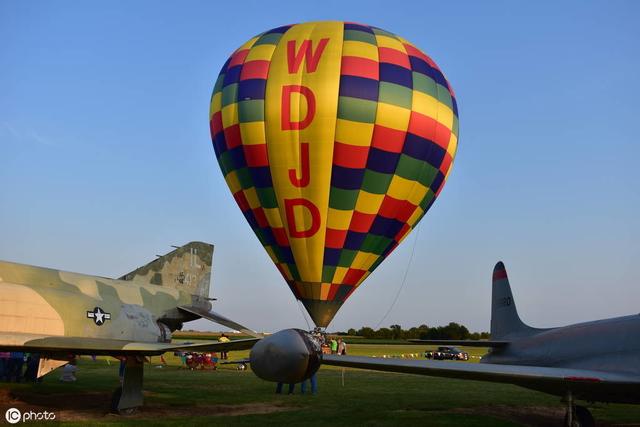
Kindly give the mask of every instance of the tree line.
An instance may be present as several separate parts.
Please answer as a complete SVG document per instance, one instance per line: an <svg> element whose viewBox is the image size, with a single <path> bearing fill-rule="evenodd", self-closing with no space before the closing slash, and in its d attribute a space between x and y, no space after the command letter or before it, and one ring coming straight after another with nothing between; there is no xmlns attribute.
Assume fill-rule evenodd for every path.
<svg viewBox="0 0 640 427"><path fill-rule="evenodd" d="M363 327L357 330L351 327L347 332L339 332L338 335L355 336L359 336L370 339L391 339L395 340L416 339L451 340L469 340L489 339L490 335L488 332L471 332L463 325L453 322L445 326L430 327L424 324L405 330L401 326L396 324L392 325L388 328L384 327L376 330L370 327Z"/></svg>

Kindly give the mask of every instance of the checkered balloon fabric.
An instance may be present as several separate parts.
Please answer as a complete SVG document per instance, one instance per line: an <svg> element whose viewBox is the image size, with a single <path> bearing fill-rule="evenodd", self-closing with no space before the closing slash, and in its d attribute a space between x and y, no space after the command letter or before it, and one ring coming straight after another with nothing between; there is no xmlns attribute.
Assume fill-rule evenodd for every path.
<svg viewBox="0 0 640 427"><path fill-rule="evenodd" d="M223 66L214 87L210 109L210 126L215 153L228 186L248 222L296 297L302 301L316 325L326 327L342 304L378 265L396 248L427 212L442 189L450 171L458 143L458 112L454 92L436 63L420 50L404 39L381 29L360 24L337 22L314 22L276 28L254 37L234 52Z"/></svg>

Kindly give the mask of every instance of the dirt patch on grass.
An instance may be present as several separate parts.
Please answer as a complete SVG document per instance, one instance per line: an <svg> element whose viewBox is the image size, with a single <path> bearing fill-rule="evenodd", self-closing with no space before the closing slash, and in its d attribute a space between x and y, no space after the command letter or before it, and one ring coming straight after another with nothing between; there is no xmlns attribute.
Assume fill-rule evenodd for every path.
<svg viewBox="0 0 640 427"><path fill-rule="evenodd" d="M560 427L564 425L565 408L559 407L535 406L523 406L493 405L488 407L460 408L452 409L451 412L464 414L490 416L500 419L510 421L526 427ZM612 424L598 421L597 425L601 427L612 426Z"/></svg>
<svg viewBox="0 0 640 427"><path fill-rule="evenodd" d="M164 406L150 405L143 407L136 416L144 418L148 416L157 417L157 416L168 417L212 416L220 415L231 416L235 416L261 414L266 414L298 409L297 407L289 406L277 403L252 403L232 405L217 405L195 406L171 407Z"/></svg>
<svg viewBox="0 0 640 427"><path fill-rule="evenodd" d="M532 427L542 427L563 426L565 412L563 408L556 407L534 406L529 406L521 407L502 405L492 405L494 406L469 408L456 408L451 411L457 413L490 416L500 419L511 421L523 426Z"/></svg>
<svg viewBox="0 0 640 427"><path fill-rule="evenodd" d="M57 420L68 421L97 420L121 416L109 413L111 394L103 392L87 392L80 394L69 394L63 393L43 394L6 390L0 390L0 407L14 407L24 411L33 411L37 412L46 411L55 413ZM155 404L147 404L131 415L127 415L126 419L169 418L184 418L196 416L235 416L273 413L299 409L299 407L278 403L260 403L253 403L229 405L225 404L214 405L187 405L179 406Z"/></svg>

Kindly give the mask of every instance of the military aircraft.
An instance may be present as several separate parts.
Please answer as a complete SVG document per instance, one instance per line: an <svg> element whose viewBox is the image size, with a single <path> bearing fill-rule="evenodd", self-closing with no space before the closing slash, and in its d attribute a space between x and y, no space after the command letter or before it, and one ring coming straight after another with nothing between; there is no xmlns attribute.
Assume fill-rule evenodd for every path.
<svg viewBox="0 0 640 427"><path fill-rule="evenodd" d="M200 242L190 242L117 279L112 279L0 261L0 351L14 351L35 352L41 355L38 373L39 377L66 363L71 355L107 355L125 358L126 364L122 387L117 389L113 398L113 409L126 414L143 404L142 388L144 356L159 355L168 351L225 351L251 348L261 335L211 310L212 304L209 295L213 254L213 245ZM171 343L171 333L182 328L183 323L204 318L254 337L224 343L215 341L181 344Z"/></svg>
<svg viewBox="0 0 640 427"><path fill-rule="evenodd" d="M569 426L594 426L593 417L585 407L576 405L576 400L627 403L640 403L640 315L632 315L548 329L533 328L523 323L518 314L504 265L500 261L494 268L492 290L491 332L492 341L411 340L420 343L461 345L491 348L490 352L481 359L481 363L469 363L438 361L403 360L350 356L322 355L317 352L312 334L303 331L290 329L279 332L259 342L251 351L252 370L261 378L272 381L297 382L311 375L323 363L328 365L453 378L509 383L562 397L568 406L564 422Z"/></svg>

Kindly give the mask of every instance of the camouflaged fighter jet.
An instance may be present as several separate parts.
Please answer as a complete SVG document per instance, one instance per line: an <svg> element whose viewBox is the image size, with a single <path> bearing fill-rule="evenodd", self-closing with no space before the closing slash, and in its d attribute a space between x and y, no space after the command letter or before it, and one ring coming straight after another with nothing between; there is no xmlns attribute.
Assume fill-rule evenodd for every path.
<svg viewBox="0 0 640 427"><path fill-rule="evenodd" d="M20 351L41 353L38 377L66 363L70 355L108 355L127 358L123 384L114 394L114 409L125 412L142 405L143 356L159 355L165 352L178 350L197 351L226 351L250 348L262 336L235 322L211 311L212 305L209 295L213 252L213 245L197 242L191 242L117 279L106 278L0 261L0 351ZM183 323L204 318L254 337L225 343L211 341L192 344L171 343L171 333L182 328Z"/></svg>
<svg viewBox="0 0 640 427"><path fill-rule="evenodd" d="M299 382L313 374L321 364L356 368L473 380L509 383L562 397L567 405L565 426L593 426L594 420L588 409L576 404L576 399L594 402L640 403L640 318L638 314L547 329L533 328L522 322L517 312L504 264L499 261L493 271L490 341L446 340L409 340L418 343L446 345L461 345L490 348L490 352L481 358L481 363L391 359L356 356L321 355L315 334L293 329L283 330L262 340L253 347L250 357L253 372L261 378L270 381Z"/></svg>

